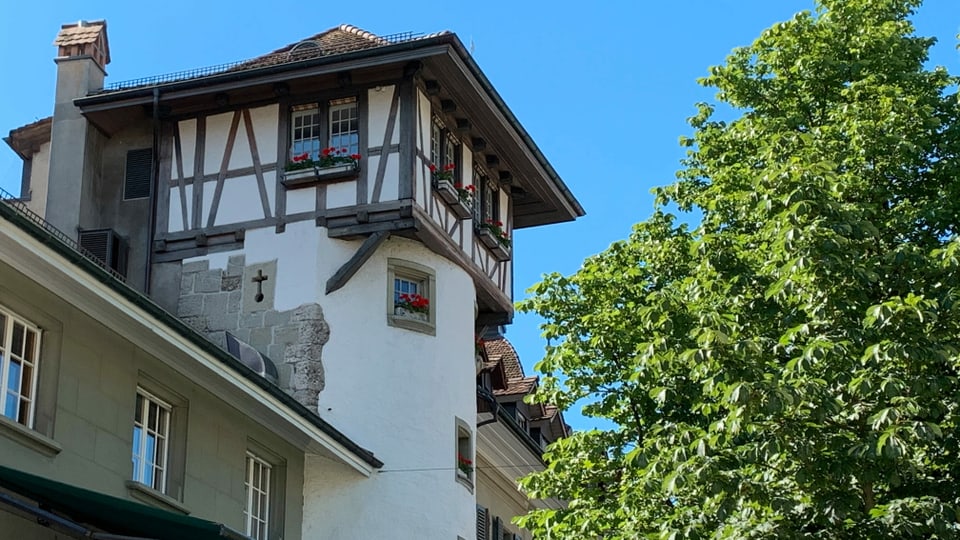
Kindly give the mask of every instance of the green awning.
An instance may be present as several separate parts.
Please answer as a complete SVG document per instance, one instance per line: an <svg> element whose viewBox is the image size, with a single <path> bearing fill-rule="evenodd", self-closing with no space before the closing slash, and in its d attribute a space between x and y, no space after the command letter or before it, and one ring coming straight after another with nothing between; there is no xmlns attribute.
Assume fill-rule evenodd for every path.
<svg viewBox="0 0 960 540"><path fill-rule="evenodd" d="M220 540L227 538L239 540L247 537L221 524L180 514L58 482L5 467L0 466L0 487L36 502L42 509L48 509L76 523L94 527L110 534L164 540Z"/></svg>

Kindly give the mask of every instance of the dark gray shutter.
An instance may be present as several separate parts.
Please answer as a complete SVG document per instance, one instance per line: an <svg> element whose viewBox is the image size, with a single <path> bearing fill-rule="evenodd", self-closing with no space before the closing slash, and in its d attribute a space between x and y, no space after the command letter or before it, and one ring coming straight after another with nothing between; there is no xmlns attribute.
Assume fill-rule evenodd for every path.
<svg viewBox="0 0 960 540"><path fill-rule="evenodd" d="M500 517L494 517L492 523L492 533L491 538L495 540L502 540L501 535L501 531L502 527Z"/></svg>
<svg viewBox="0 0 960 540"><path fill-rule="evenodd" d="M138 199L149 197L151 192L150 185L150 181L152 166L152 148L132 150L127 152L124 185L124 200Z"/></svg>
<svg viewBox="0 0 960 540"><path fill-rule="evenodd" d="M488 512L486 508L478 505L476 511L476 520L477 540L489 540L487 533L487 526Z"/></svg>
<svg viewBox="0 0 960 540"><path fill-rule="evenodd" d="M87 230L79 232L79 242L80 246L108 267L125 277L127 268L127 246L125 241L111 229L99 229L97 230Z"/></svg>

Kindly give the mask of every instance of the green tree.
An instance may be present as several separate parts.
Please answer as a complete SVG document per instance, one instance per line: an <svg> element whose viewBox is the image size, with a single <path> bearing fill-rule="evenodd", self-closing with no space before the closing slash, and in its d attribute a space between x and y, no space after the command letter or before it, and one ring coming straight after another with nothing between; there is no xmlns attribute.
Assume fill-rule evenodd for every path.
<svg viewBox="0 0 960 540"><path fill-rule="evenodd" d="M549 447L547 469L522 481L531 496L568 499L567 509L535 511L519 521L542 538L960 538L960 380L960 218L960 129L956 82L945 70L923 68L933 40L917 37L909 20L919 0L822 0L815 13L804 12L767 30L749 47L738 49L701 81L739 114L735 121L719 121L706 103L691 120L695 135L680 142L689 149L676 183L657 190L655 214L635 227L628 239L591 258L573 276L547 275L519 309L543 316L547 351L537 368L543 375L539 399L565 406L588 398L584 413L615 421L617 429L580 432ZM703 212L696 228L677 224L665 206Z"/></svg>

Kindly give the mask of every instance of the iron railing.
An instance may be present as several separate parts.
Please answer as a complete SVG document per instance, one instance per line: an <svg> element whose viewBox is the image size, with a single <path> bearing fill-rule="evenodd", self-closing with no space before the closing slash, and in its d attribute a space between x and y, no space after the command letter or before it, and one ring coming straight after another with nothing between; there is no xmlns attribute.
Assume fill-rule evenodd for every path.
<svg viewBox="0 0 960 540"><path fill-rule="evenodd" d="M125 276L112 268L97 256L81 246L77 241L48 222L41 216L29 209L25 201L0 188L0 202L12 209L15 213L39 227L52 237L73 251L92 262L108 273L112 277L122 283L126 281Z"/></svg>
<svg viewBox="0 0 960 540"><path fill-rule="evenodd" d="M298 62L322 56L328 56L356 50L375 48L413 40L422 37L424 33L412 32L404 32L372 38L368 47L358 47L354 44L349 46L325 49L316 54L300 54L285 52L222 64L152 76L111 83L100 92L108 92L162 84L206 77L231 72L245 71L268 65L272 66Z"/></svg>

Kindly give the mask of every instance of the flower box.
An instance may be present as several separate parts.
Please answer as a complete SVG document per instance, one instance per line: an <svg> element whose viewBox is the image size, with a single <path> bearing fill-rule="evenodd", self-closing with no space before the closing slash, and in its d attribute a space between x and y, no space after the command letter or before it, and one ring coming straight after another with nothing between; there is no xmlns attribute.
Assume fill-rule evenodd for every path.
<svg viewBox="0 0 960 540"><path fill-rule="evenodd" d="M502 243L494 234L490 229L484 227L477 230L477 233L481 241L493 254L496 259L500 261L504 261L509 260L510 256L509 248Z"/></svg>
<svg viewBox="0 0 960 540"><path fill-rule="evenodd" d="M401 318L427 322L429 319L429 314L426 312L415 311L402 306L394 306L394 315Z"/></svg>
<svg viewBox="0 0 960 540"><path fill-rule="evenodd" d="M294 188L314 185L322 181L327 181L351 177L355 177L359 171L359 167L357 163L342 163L324 167L318 167L318 166L290 171L285 171L283 174L282 184L288 188Z"/></svg>
<svg viewBox="0 0 960 540"><path fill-rule="evenodd" d="M436 183L436 190L441 199L448 204L452 212L461 220L471 217L472 213L471 203L471 199L462 195L462 189L458 189L451 180L443 179L438 179Z"/></svg>

